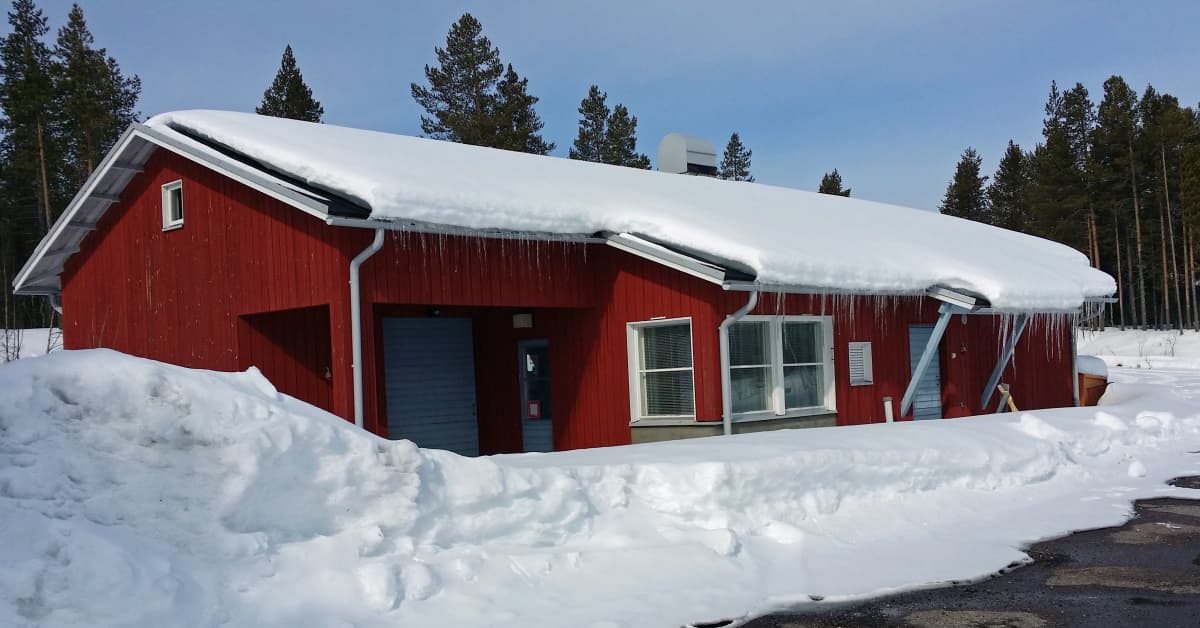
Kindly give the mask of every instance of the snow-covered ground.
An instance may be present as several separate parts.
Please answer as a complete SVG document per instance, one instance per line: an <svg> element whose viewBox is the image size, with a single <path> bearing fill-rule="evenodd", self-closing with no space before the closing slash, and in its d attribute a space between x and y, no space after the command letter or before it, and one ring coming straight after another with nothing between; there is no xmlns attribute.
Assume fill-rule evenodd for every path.
<svg viewBox="0 0 1200 628"><path fill-rule="evenodd" d="M0 362L29 357L37 357L62 348L62 335L60 329L42 329L0 329Z"/></svg>
<svg viewBox="0 0 1200 628"><path fill-rule="evenodd" d="M100 350L57 353L0 367L0 626L378 626L645 627L745 616L789 604L845 599L981 576L1026 558L1020 547L1036 540L1124 520L1135 498L1188 493L1163 484L1170 477L1199 472L1200 371L1116 369L1103 406L942 421L772 432L629 447L471 459L378 439L310 406L279 394L256 372L233 374L189 370Z"/></svg>
<svg viewBox="0 0 1200 628"><path fill-rule="evenodd" d="M1193 331L1147 330L1108 328L1102 331L1077 331L1077 352L1082 355L1093 355L1101 358L1110 366L1134 368L1169 368L1200 369L1200 334Z"/></svg>

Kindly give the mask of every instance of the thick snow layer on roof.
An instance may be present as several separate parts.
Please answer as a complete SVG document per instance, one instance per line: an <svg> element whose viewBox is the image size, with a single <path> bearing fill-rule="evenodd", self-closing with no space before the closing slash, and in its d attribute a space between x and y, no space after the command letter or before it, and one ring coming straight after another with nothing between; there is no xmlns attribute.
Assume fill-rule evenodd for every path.
<svg viewBox="0 0 1200 628"><path fill-rule="evenodd" d="M149 126L182 132L223 146L312 185L369 206L372 219L413 220L458 227L586 235L601 231L637 233L741 263L754 270L761 284L889 294L919 293L934 284L972 292L987 298L998 310L1066 310L1078 308L1086 298L1108 296L1116 289L1111 277L1090 267L1084 255L1064 245L930 212L779 187L631 169L241 113L197 110L162 114L149 120Z"/></svg>

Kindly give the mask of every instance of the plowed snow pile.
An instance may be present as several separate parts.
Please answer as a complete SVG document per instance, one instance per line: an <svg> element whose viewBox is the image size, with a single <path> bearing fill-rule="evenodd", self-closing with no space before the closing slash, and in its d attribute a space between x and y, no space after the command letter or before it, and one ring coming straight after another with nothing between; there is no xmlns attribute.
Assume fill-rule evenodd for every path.
<svg viewBox="0 0 1200 628"><path fill-rule="evenodd" d="M657 445L472 459L376 438L312 407L280 395L256 372L229 374L182 369L106 351L62 352L0 368L0 626L667 626L748 614L817 597L830 600L983 575L1024 558L1022 544L1080 528L1114 524L1128 516L1133 498L1177 492L1161 483L1170 476L1199 472L1200 406L1165 387L1114 384L1103 408L1039 412L963 420L763 433Z"/></svg>

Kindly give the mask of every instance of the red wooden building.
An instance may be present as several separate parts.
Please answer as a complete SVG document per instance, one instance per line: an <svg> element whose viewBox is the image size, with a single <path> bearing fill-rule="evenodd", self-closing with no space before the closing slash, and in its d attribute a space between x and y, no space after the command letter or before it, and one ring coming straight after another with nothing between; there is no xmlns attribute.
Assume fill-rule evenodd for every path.
<svg viewBox="0 0 1200 628"><path fill-rule="evenodd" d="M626 232L554 233L376 218L363 201L314 184L299 170L177 126L131 126L76 197L14 282L19 293L47 295L60 304L66 349L105 347L185 366L229 371L257 367L280 391L331 411L380 435L470 454L575 448L785 427L862 424L894 419L959 417L995 410L998 396L984 394L1003 381L1023 409L1075 403L1072 330L1062 310L1030 308L997 314L983 296L946 283L894 294L781 286L760 282L748 267L705 252ZM679 175L635 173L665 181Z"/></svg>

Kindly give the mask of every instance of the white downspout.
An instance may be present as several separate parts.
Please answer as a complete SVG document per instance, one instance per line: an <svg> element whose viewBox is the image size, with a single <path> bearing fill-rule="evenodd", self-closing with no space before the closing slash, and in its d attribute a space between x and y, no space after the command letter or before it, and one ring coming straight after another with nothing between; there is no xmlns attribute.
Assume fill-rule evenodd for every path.
<svg viewBox="0 0 1200 628"><path fill-rule="evenodd" d="M722 408L723 430L724 435L732 435L732 399L731 382L729 374L730 366L730 359L728 343L728 331L730 326L744 317L756 306L758 298L758 291L752 291L746 304L728 316L719 326L719 348L721 367Z"/></svg>
<svg viewBox="0 0 1200 628"><path fill-rule="evenodd" d="M360 266L383 247L385 233L383 229L376 229L374 238L371 244L351 260L349 269L352 348L353 391L354 397L354 422L357 427L362 428L364 424L363 395L362 353L361 306L360 291Z"/></svg>
<svg viewBox="0 0 1200 628"><path fill-rule="evenodd" d="M1070 328L1070 335L1072 375L1073 403L1074 407L1080 407L1080 396L1077 345L1077 327L1073 324Z"/></svg>

